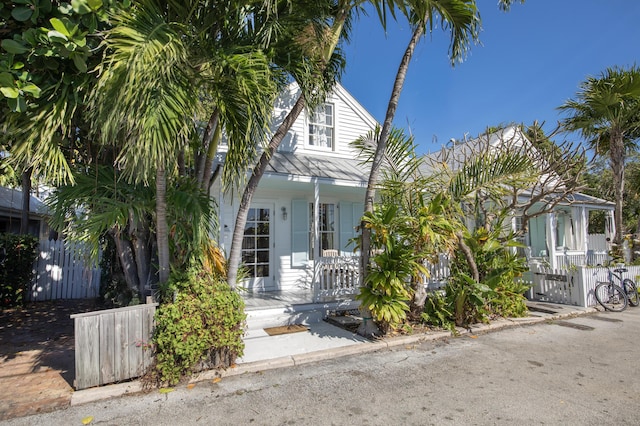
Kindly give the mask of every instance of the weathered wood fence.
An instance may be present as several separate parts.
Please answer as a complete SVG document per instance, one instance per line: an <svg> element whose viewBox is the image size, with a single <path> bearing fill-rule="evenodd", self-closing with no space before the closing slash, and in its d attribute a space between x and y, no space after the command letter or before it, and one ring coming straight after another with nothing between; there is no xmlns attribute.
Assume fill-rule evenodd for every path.
<svg viewBox="0 0 640 426"><path fill-rule="evenodd" d="M40 301L60 299L79 299L94 298L99 295L100 281L100 267L89 260L88 251L82 243L42 240L40 242L38 259L34 263L35 276L27 296L29 301Z"/></svg>
<svg viewBox="0 0 640 426"><path fill-rule="evenodd" d="M141 376L152 362L152 351L150 346L154 322L154 316L157 304L145 304L133 306L71 315L74 320L75 338L75 388L78 390L100 385L122 381Z"/></svg>

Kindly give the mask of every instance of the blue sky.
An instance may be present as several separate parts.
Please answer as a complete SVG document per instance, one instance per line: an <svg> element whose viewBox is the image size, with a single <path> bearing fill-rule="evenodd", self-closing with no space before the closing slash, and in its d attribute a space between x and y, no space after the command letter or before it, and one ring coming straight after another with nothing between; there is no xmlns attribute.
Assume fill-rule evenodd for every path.
<svg viewBox="0 0 640 426"><path fill-rule="evenodd" d="M416 49L407 77L395 118L395 125L410 130L419 146L419 150L424 153L438 149L452 138L461 139L466 134L476 136L489 126L513 122L530 124L535 120L545 123L546 131L553 129L561 117L557 107L576 94L579 84L589 76L598 76L606 67L640 65L640 0L529 0L523 4L515 4L508 13L498 11L497 0L477 0L484 28L480 34L480 45L473 46L465 61L452 67L448 58L448 34L438 29L422 40ZM342 78L343 85L379 122L383 121L390 93L400 59L411 36L410 27L403 21L390 23L385 34L373 13L362 17L354 24L350 44L343 46L347 59L347 67Z"/></svg>

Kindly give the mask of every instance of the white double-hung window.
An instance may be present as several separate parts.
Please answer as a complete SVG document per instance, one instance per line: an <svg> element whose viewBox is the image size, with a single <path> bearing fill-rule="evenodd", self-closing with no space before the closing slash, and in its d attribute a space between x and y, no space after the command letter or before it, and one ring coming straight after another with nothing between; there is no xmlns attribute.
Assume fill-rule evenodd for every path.
<svg viewBox="0 0 640 426"><path fill-rule="evenodd" d="M309 145L315 147L326 148L333 149L334 131L334 105L329 103L325 103L318 106L309 117Z"/></svg>

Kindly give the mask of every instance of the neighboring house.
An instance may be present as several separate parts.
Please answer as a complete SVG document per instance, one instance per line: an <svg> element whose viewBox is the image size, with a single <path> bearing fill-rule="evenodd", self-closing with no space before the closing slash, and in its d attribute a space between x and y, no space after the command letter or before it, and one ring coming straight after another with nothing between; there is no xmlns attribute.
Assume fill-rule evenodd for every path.
<svg viewBox="0 0 640 426"><path fill-rule="evenodd" d="M479 138L457 144L453 147L430 155L432 161L423 170L423 174L433 173L433 169L428 166L430 164L446 161L450 168L455 169L467 158L486 149L517 149L524 148L536 162L542 162L537 183L531 188L518 191L519 205L527 204L531 197L545 190L548 194L543 201L536 203L530 211L546 211L546 206L555 204L550 212L531 218L528 223L528 229L522 241L526 246L525 253L533 270L537 270L541 266L556 269L576 265L593 265L605 262L609 248L609 238L614 235L613 222L614 203L581 193L566 193L566 188L528 139L518 126L511 126ZM596 211L605 211L605 234L588 234L589 214ZM522 212L515 211L512 224L514 230L522 230Z"/></svg>
<svg viewBox="0 0 640 426"><path fill-rule="evenodd" d="M21 190L4 187L0 187L0 232L12 233L16 234L20 232L22 209L23 194ZM49 228L47 223L48 209L44 203L34 196L30 195L30 205L28 233L41 239L49 237Z"/></svg>
<svg viewBox="0 0 640 426"><path fill-rule="evenodd" d="M338 83L325 102L313 111L303 111L287 134L278 151L274 154L254 196L245 229L242 258L248 277L242 285L251 291L271 291L319 288L319 281L331 279L332 285L340 280L340 288L331 289L332 294L353 292L357 287L357 263L352 258L353 248L348 240L356 236L356 228L364 209L364 198L370 169L359 165L350 143L375 128L378 122ZM220 245L228 254L240 196L221 193L220 181L216 181L211 193L219 200ZM273 129L277 128L299 95L299 90L295 84L277 101ZM217 158L219 163L224 161L224 153Z"/></svg>

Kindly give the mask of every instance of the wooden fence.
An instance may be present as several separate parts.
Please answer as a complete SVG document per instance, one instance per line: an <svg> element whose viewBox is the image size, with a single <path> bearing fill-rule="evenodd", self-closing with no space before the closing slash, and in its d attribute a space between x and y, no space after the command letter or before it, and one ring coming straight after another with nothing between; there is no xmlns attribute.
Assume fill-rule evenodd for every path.
<svg viewBox="0 0 640 426"><path fill-rule="evenodd" d="M99 295L100 281L100 267L89 260L88 251L83 244L71 242L42 240L40 242L38 259L34 263L35 276L28 294L28 301L39 301L61 299L77 299L94 298Z"/></svg>
<svg viewBox="0 0 640 426"><path fill-rule="evenodd" d="M100 385L122 381L141 376L151 364L152 358L152 351L150 345L154 323L154 316L157 304L146 304L133 306L71 315L74 320L75 346L75 388L78 390Z"/></svg>

